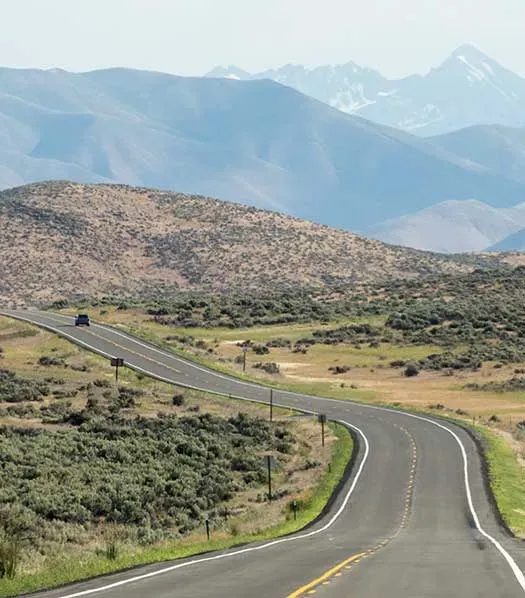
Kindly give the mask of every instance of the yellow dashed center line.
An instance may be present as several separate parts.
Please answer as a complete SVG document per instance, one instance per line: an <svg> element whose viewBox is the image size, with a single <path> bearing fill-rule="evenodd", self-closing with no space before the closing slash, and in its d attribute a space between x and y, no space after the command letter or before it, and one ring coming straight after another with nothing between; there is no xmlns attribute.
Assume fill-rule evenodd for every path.
<svg viewBox="0 0 525 598"><path fill-rule="evenodd" d="M392 536L385 539L372 548L363 553L354 555L327 571L322 575L288 595L287 598L298 598L303 596L316 594L316 586L329 585L333 579L341 577L343 569L350 570L364 559L374 555L379 550L389 544L401 531L406 526L410 510L410 505L412 501L415 483L415 474L417 458L416 455L416 445L412 436L405 428L395 425L395 427L399 429L409 438L412 450L411 466L405 500L405 504L402 517L398 531Z"/></svg>
<svg viewBox="0 0 525 598"><path fill-rule="evenodd" d="M322 575L309 583L299 588L287 596L287 598L297 598L303 595L315 593L314 588L319 585L328 580L328 578L334 577L342 569L352 562L356 562L366 554L360 553L350 557L327 571Z"/></svg>
<svg viewBox="0 0 525 598"><path fill-rule="evenodd" d="M144 355L140 353L122 345L112 340L108 340L108 339L92 331L89 331L89 334L103 341L127 352L137 356L145 360L155 364L163 367L168 370L172 371L180 375L180 371L175 368L153 358Z"/></svg>

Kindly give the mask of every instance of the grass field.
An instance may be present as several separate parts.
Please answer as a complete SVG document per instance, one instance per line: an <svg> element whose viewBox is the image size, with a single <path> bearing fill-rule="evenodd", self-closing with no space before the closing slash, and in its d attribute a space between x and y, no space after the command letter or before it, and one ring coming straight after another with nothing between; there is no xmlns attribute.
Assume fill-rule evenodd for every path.
<svg viewBox="0 0 525 598"><path fill-rule="evenodd" d="M181 354L231 374L288 390L340 399L348 399L403 407L449 415L467 422L475 421L479 429L485 430L489 441L488 457L490 462L493 488L502 512L512 529L519 535L525 535L524 523L525 503L523 488L525 476L525 440L515 424L525 421L525 392L483 392L465 388L468 383L505 380L513 376L515 366L487 363L478 371L460 371L452 373L423 371L416 377L408 378L403 375L403 370L390 367L390 362L395 360L414 361L443 350L432 345L414 346L399 346L381 343L379 347L317 344L309 348L306 354L293 352L290 348L271 348L269 354L263 355L248 354L246 374L236 359L240 354L239 342L248 340L262 345L275 338L287 339L293 343L316 330L333 328L344 323L286 325L237 329L177 329L155 323L139 310L124 312L109 308L105 314L93 313L94 317L118 325ZM190 335L207 343L202 351L193 345L183 345L165 340L170 335ZM258 361L278 363L280 371L279 375L269 375L252 367ZM384 323L384 317L353 319L352 323ZM335 375L328 369L339 365L349 367L345 373ZM464 347L456 347L456 351L461 351Z"/></svg>
<svg viewBox="0 0 525 598"><path fill-rule="evenodd" d="M14 579L0 579L0 596L8 596L45 587L49 587L139 564L175 558L212 549L217 549L252 540L269 538L299 529L319 514L341 476L353 450L350 435L340 427L331 427L324 450L321 446L319 424L311 417L292 418L292 410L276 408L273 412L277 422L285 422L298 440L298 448L280 471L275 472L273 483L276 490L281 491L289 487L290 493L269 503L255 501L255 495L265 489L255 489L237 496L227 505L231 513L228 520L212 531L212 541L208 543L201 528L175 542L162 542L144 548L126 539L121 540L116 560L108 560L104 553L108 528L80 530L79 544L53 545L53 554L39 555L23 554L22 573ZM72 393L68 400L72 410L84 408L89 394L104 382L100 390L113 387L113 372L105 359L85 351L60 338L21 322L0 318L0 367L34 381L49 380L52 394L38 403L38 408L65 401L52 393ZM161 413L183 416L198 412L230 417L241 411L252 416L267 418L269 408L260 405L231 400L204 393L184 390L184 405L173 405L171 398L181 392L174 387L123 369L119 381L122 387L132 387L144 393L129 414L154 417ZM0 402L0 425L60 430L64 424L43 424L38 416L19 417L6 413L12 404ZM293 520L289 505L294 498L300 505L297 521ZM300 465L306 458L314 459L318 464L312 469L303 469ZM40 365L41 357L56 358L58 365Z"/></svg>
<svg viewBox="0 0 525 598"><path fill-rule="evenodd" d="M525 463L522 458L516 459L516 449L517 440L508 433L490 431L485 428L480 428L488 446L487 455L491 486L501 513L508 526L520 537L525 538L525 477L524 473Z"/></svg>
<svg viewBox="0 0 525 598"><path fill-rule="evenodd" d="M384 317L378 316L348 320L321 325L317 323L273 326L262 326L246 329L194 329L174 328L156 323L140 309L118 310L114 307L92 310L92 316L97 320L119 326L144 338L224 372L270 384L275 387L334 398L370 401L425 409L431 405L442 404L452 411L468 411L468 416L486 419L499 414L512 424L525 419L525 392L503 393L474 391L463 388L467 383L503 380L512 376L514 367L508 366L496 369L492 363L488 363L478 372L459 371L450 376L442 372L422 372L415 378L405 378L402 370L389 367L393 360L416 361L433 353L443 353L442 347L427 345L405 346L384 343L378 347L342 345L313 345L306 354L292 352L290 349L272 348L269 354L261 356L248 352L246 374L235 360L242 353L237 343L247 340L261 344L277 338L287 339L293 343L319 329L328 329L348 323L363 323L376 324L384 322ZM252 367L256 362L276 362L280 368L280 374L274 377ZM165 339L175 336L191 336L206 343L205 349ZM346 373L335 375L328 368L336 366L346 366L350 369ZM456 351L461 351L464 347L456 347Z"/></svg>
<svg viewBox="0 0 525 598"><path fill-rule="evenodd" d="M166 543L145 549L124 547L115 560L108 560L103 554L90 552L74 557L49 558L44 569L36 572L24 574L12 579L0 579L0 597L9 597L46 588L57 587L61 585L106 574L128 568L155 562L166 561L215 550L221 550L249 542L262 541L289 534L303 528L321 514L329 498L342 477L352 454L353 446L351 436L345 428L336 424L329 424L334 440L331 444L330 454L328 460L332 466L326 469L317 483L297 498L298 507L297 520L293 516L293 511L287 505L282 522L272 525L267 524L275 519L266 513L265 521L260 521L259 526L254 528L249 532L243 531L238 521L233 520L228 522L223 529L214 531L209 542L202 531L175 543ZM252 520L249 527L253 527Z"/></svg>

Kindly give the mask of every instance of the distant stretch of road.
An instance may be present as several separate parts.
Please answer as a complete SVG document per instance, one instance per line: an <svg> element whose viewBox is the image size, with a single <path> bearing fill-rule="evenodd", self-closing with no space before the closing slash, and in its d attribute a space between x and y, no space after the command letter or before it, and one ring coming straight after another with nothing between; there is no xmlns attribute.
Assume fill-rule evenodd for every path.
<svg viewBox="0 0 525 598"><path fill-rule="evenodd" d="M316 413L326 413L330 419L345 422L359 436L358 452L353 472L327 515L308 530L276 541L145 567L37 595L45 598L100 596L111 598L296 598L312 595L329 598L513 598L525 596L525 545L509 536L499 525L486 492L479 456L472 438L458 426L438 420L355 403L312 397L278 390L273 392L275 403ZM268 402L269 389L222 375L111 328L97 324L87 328L75 328L71 317L51 313L12 311L3 313L40 325L106 357L122 357L130 367L163 380L241 398Z"/></svg>

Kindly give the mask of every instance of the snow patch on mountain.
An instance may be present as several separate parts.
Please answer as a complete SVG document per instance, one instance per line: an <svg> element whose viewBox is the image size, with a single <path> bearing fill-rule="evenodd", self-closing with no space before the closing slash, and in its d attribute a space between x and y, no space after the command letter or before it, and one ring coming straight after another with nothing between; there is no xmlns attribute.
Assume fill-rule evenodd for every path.
<svg viewBox="0 0 525 598"><path fill-rule="evenodd" d="M384 125L404 129L422 136L438 135L469 126L481 124L499 124L509 126L525 126L525 79L502 66L473 46L468 44L460 47L439 66L423 76L414 75L398 80L389 80L376 71L362 67L353 62L340 65L327 65L310 68L300 65L288 65L259 73L251 74L234 67L214 69L208 76L235 76L241 79L254 79L269 78L298 90L346 113L355 114Z"/></svg>
<svg viewBox="0 0 525 598"><path fill-rule="evenodd" d="M363 108L368 105L376 103L376 100L369 99L365 95L364 84L349 84L347 89L337 93L335 97L328 102L331 106L335 107L344 112L351 113L356 113Z"/></svg>
<svg viewBox="0 0 525 598"><path fill-rule="evenodd" d="M481 81L483 81L487 79L487 78L484 72L469 63L465 56L461 55L457 57L466 67L467 67L474 77L475 78Z"/></svg>

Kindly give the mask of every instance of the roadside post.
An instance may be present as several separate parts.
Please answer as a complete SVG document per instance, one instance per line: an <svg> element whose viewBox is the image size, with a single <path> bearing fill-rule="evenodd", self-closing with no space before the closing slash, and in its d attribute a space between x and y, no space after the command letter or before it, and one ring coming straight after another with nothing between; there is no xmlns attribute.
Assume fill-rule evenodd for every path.
<svg viewBox="0 0 525 598"><path fill-rule="evenodd" d="M245 342L242 346L243 356L243 372L247 371L246 370L246 356L249 349L249 344Z"/></svg>
<svg viewBox="0 0 525 598"><path fill-rule="evenodd" d="M293 500L292 504L292 508L294 516L294 521L298 520L297 519L297 501L295 500Z"/></svg>
<svg viewBox="0 0 525 598"><path fill-rule="evenodd" d="M273 389L270 389L270 422L274 421L273 420Z"/></svg>
<svg viewBox="0 0 525 598"><path fill-rule="evenodd" d="M123 367L124 365L124 358L114 357L110 359L111 366L115 368L115 379L117 396L118 398L118 377L119 367Z"/></svg>
<svg viewBox="0 0 525 598"><path fill-rule="evenodd" d="M207 517L205 520L206 533L207 535L207 540L210 541L210 529L209 520Z"/></svg>
<svg viewBox="0 0 525 598"><path fill-rule="evenodd" d="M318 420L321 424L322 436L322 447L326 446L325 445L325 425L327 421L327 417L326 414L319 414L318 416Z"/></svg>
<svg viewBox="0 0 525 598"><path fill-rule="evenodd" d="M268 482L268 494L269 502L273 501L272 500L272 487L271 470L274 463L274 457L271 455L265 455L264 458L267 466Z"/></svg>

